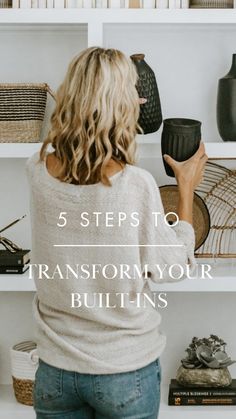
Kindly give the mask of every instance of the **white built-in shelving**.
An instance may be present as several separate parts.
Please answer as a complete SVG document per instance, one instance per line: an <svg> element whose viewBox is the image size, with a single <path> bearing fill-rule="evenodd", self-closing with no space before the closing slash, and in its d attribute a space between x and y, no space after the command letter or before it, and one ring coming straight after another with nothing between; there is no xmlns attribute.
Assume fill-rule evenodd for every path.
<svg viewBox="0 0 236 419"><path fill-rule="evenodd" d="M208 9L204 10L200 9L128 9L56 9L52 10L42 9L0 9L0 24L49 24L85 24L94 23L95 20L100 23L129 23L133 24L137 23L190 24L236 24L236 10L230 9Z"/></svg>
<svg viewBox="0 0 236 419"><path fill-rule="evenodd" d="M0 49L1 59L0 78L5 82L27 81L31 82L40 81L49 83L52 89L56 89L64 74L69 60L78 52L88 46L101 45L122 49L125 53L130 54L136 51L147 53L147 60L157 73L164 118L192 113L192 116L203 121L203 138L209 159L225 159L236 158L236 143L224 143L220 139L217 131L215 113L217 82L218 78L226 73L230 66L231 54L235 51L236 23L236 9L218 9L154 10L142 9L138 10L122 9L109 10L85 9L56 9L52 10L36 9L0 9ZM213 279L188 279L178 282L152 285L153 290L162 291L175 296L176 302L171 299L172 303L168 309L169 317L173 316L175 324L168 324L168 332L172 339L179 360L185 343L180 343L194 334L200 323L202 333L214 332L218 334L218 326L225 314L218 311L222 298L230 320L235 318L235 303L219 294L236 292L236 260L223 259L203 261L212 265ZM0 303L1 313L0 334L5 338L1 340L0 365L0 384L7 384L11 382L10 371L9 346L24 338L31 338L33 331L28 321L30 316L27 304L20 307L21 302L31 303L35 290L35 286L27 271L24 275L0 275ZM0 215L5 220L11 219L28 211L28 193L24 174L25 160L41 148L41 143L1 143L0 148ZM159 419L235 419L235 407L167 407L167 386L163 385L162 400ZM141 159L141 165L150 170L162 183L167 181L161 162L156 160L161 158L160 131L151 135L137 136L138 148ZM34 419L35 415L32 407L20 405L14 398L12 386L0 385L0 415L0 419ZM207 292L207 301L211 299L207 315L211 316L211 325L201 318L201 309L196 310L196 299L199 292L199 308L204 300L204 292ZM184 329L178 321L179 312L182 306L184 310L195 310L191 317L190 333L187 322ZM10 237L20 244L21 238L28 249L29 244L27 235L23 225L16 227L16 236ZM235 349L234 336L230 329L231 325L226 317L225 322L225 332ZM173 376L173 369L166 362L167 377ZM17 330L11 331L12 324L17 322ZM177 304L181 299L181 306Z"/></svg>
<svg viewBox="0 0 236 419"><path fill-rule="evenodd" d="M8 25L78 25L86 25L88 32L88 45L102 44L103 40L103 26L106 24L172 24L199 25L203 24L212 25L223 25L236 24L236 10L230 9L207 10L195 9L164 10L152 9L109 9L105 10L93 9L56 9L52 10L38 9L2 9L0 12L0 24L2 28Z"/></svg>

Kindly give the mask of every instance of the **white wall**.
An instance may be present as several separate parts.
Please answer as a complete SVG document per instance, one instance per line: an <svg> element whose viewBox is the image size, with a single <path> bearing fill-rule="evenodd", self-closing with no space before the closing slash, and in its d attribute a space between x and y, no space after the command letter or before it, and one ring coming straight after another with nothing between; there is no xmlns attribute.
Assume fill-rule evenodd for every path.
<svg viewBox="0 0 236 419"><path fill-rule="evenodd" d="M11 383L10 355L9 350L15 344L25 340L31 340L33 336L33 332L34 328L33 323L31 305L32 303L33 293L17 292L1 292L0 295L0 384L7 384ZM19 274L19 281L21 280Z"/></svg>

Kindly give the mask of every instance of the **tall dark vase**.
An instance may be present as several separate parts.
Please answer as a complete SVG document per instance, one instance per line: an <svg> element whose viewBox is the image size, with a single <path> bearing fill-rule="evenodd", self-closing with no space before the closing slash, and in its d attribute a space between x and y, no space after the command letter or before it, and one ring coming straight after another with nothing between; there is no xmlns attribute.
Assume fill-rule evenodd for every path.
<svg viewBox="0 0 236 419"><path fill-rule="evenodd" d="M173 158L178 161L182 161L186 160L192 156L196 152L199 147L201 139L201 122L196 120L181 118L172 118L164 120L163 129L161 141L162 155L167 154ZM166 174L171 177L174 177L174 173L170 166L163 160L165 168Z"/></svg>
<svg viewBox="0 0 236 419"><path fill-rule="evenodd" d="M233 54L232 61L232 65L230 71L224 77L220 79L218 84L217 107L217 122L218 128L221 138L225 141L236 141L236 54Z"/></svg>
<svg viewBox="0 0 236 419"><path fill-rule="evenodd" d="M157 131L160 127L162 122L162 113L160 100L158 88L155 75L153 71L149 66L144 59L146 55L142 54L135 54L130 57L134 63L136 67L137 71L139 77L137 85L137 89L139 97L148 99L145 104L140 105L140 109L139 124L143 130L144 134L152 133Z"/></svg>

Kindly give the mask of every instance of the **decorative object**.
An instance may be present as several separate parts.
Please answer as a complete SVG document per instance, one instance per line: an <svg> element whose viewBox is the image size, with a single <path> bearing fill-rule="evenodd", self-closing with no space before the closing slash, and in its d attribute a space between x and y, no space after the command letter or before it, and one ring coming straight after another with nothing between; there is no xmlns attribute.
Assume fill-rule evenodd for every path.
<svg viewBox="0 0 236 419"><path fill-rule="evenodd" d="M220 79L218 84L217 107L217 122L218 128L221 138L225 141L236 141L236 54L233 54L232 61L231 69L224 77Z"/></svg>
<svg viewBox="0 0 236 419"><path fill-rule="evenodd" d="M170 118L164 120L162 136L161 141L162 155L167 154L173 158L178 161L182 161L186 160L192 156L197 150L199 146L201 138L201 122L196 120L183 118ZM166 174L171 177L174 177L174 172L163 158L163 162L165 167Z"/></svg>
<svg viewBox="0 0 236 419"><path fill-rule="evenodd" d="M157 131L160 127L162 122L162 114L159 93L156 80L155 75L153 71L149 66L144 59L146 55L142 54L135 54L130 56L136 67L139 78L138 77L137 89L139 97L146 98L147 102L144 104L140 105L140 112L139 123L142 129L144 134L152 133Z"/></svg>
<svg viewBox="0 0 236 419"><path fill-rule="evenodd" d="M21 250L23 249L19 247L18 246L8 239L4 237L0 236L0 244L2 244L5 248L7 250L12 253L14 253ZM27 216L25 215L12 222L0 230L0 233L4 232L6 230L17 223L21 220Z"/></svg>
<svg viewBox="0 0 236 419"><path fill-rule="evenodd" d="M230 385L232 381L232 379L230 374L228 368L218 369L204 368L188 369L180 366L177 372L176 378L179 384L188 387L194 386L197 387L226 387Z"/></svg>
<svg viewBox="0 0 236 419"><path fill-rule="evenodd" d="M195 250L202 246L208 235L210 230L210 217L208 209L202 198L194 192L193 218L193 225L196 239ZM166 185L159 188L165 212L166 213L172 212L176 213L178 204L178 187L175 185ZM174 215L173 217L169 216L168 222L172 222L176 221Z"/></svg>
<svg viewBox="0 0 236 419"><path fill-rule="evenodd" d="M228 370L228 366L232 365L236 361L232 361L225 351L226 343L222 339L215 335L210 335L210 337L200 339L195 336L187 349L186 348L187 357L181 360L182 366L178 369L176 378L179 384L186 386L205 387L225 387L231 384L232 379Z"/></svg>
<svg viewBox="0 0 236 419"><path fill-rule="evenodd" d="M21 84L23 83L12 84L6 83L8 84L0 84L0 143L13 143L18 142L22 143L26 142L39 142L40 138L41 130L44 118L48 92L54 98L54 94L46 83L42 84Z"/></svg>
<svg viewBox="0 0 236 419"><path fill-rule="evenodd" d="M228 8L233 8L233 0L191 0L190 3L190 8L211 8L215 9Z"/></svg>
<svg viewBox="0 0 236 419"><path fill-rule="evenodd" d="M141 0L128 0L129 5L127 6L130 8L140 8L141 6ZM127 3L127 0L126 1Z"/></svg>
<svg viewBox="0 0 236 419"><path fill-rule="evenodd" d="M30 249L24 250L19 247L14 243L8 239L0 235L0 245L4 245L5 249L0 249L0 274L22 274L26 272L29 268L30 256ZM24 216L12 222L0 230L0 234L1 233L17 223L22 219L25 218L25 214Z"/></svg>
<svg viewBox="0 0 236 419"><path fill-rule="evenodd" d="M0 8L10 8L12 7L11 2L10 0L0 0Z"/></svg>
<svg viewBox="0 0 236 419"><path fill-rule="evenodd" d="M236 258L236 170L230 170L218 164L214 163L208 161L205 168L204 178L200 185L197 187L196 192L201 196L208 208L211 220L211 226L209 234L203 245L199 248L195 254L196 257L210 258Z"/></svg>
<svg viewBox="0 0 236 419"><path fill-rule="evenodd" d="M39 358L37 354L36 343L29 341L24 341L13 346L10 351L11 359L11 367L12 373L13 385L15 396L18 402L27 405L33 405L33 390L35 375L38 365Z"/></svg>

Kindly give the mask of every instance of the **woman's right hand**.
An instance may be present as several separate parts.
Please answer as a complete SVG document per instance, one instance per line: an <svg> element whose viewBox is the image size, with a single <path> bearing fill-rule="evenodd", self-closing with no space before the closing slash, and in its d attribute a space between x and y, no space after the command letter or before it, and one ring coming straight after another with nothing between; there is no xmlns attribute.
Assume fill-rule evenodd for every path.
<svg viewBox="0 0 236 419"><path fill-rule="evenodd" d="M187 160L180 162L175 160L168 155L163 156L165 160L169 165L172 169L174 173L180 190L188 192L189 191L193 191L199 185L202 180L204 172L205 165L208 159L208 157L205 152L205 145L201 142L199 147L196 153L192 157Z"/></svg>

